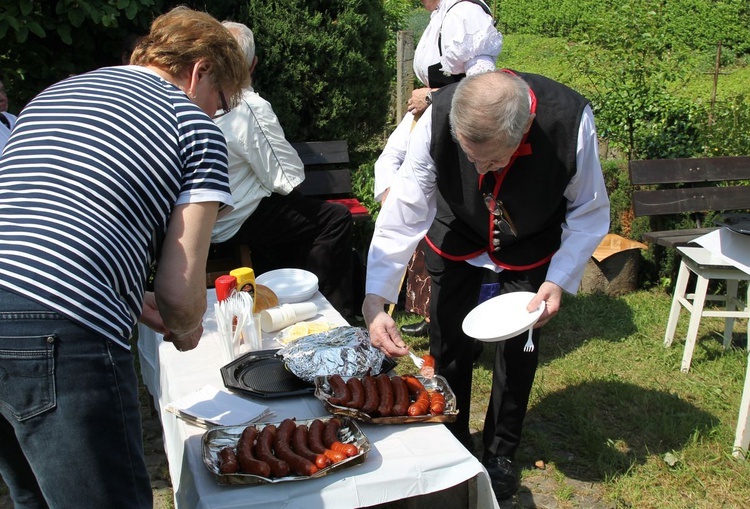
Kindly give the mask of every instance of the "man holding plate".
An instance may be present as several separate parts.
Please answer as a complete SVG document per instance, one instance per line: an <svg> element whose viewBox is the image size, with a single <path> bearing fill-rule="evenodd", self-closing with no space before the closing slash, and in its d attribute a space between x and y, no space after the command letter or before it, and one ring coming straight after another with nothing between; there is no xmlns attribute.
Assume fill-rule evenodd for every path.
<svg viewBox="0 0 750 509"><path fill-rule="evenodd" d="M456 422L447 425L460 441L471 449L469 427L472 369L472 339L461 330L464 318L487 296L523 291L533 292L525 308L507 310L509 314L542 311L533 331L534 349L525 348L528 325L497 345L493 369L493 385L483 431L484 461L498 499L511 498L519 484L512 462L521 438L522 426L538 361L539 328L558 312L563 291L576 293L587 262L609 227L609 202L600 166L593 114L587 99L567 87L542 76L505 70L475 75L433 93L432 104L412 132L406 158L378 218L368 258L367 291L363 311L373 345L393 357L409 353L393 320L384 310L384 305L397 299L400 276L419 240L425 235L429 246L425 260L432 280L430 352L436 359L436 371L446 379L456 394L459 413ZM497 324L497 338L509 333L502 313L487 318Z"/></svg>

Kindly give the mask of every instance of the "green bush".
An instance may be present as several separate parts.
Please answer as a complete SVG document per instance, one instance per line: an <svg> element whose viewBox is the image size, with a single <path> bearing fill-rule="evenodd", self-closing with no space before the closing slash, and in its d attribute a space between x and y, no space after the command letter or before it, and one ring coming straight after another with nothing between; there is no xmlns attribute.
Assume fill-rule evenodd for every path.
<svg viewBox="0 0 750 509"><path fill-rule="evenodd" d="M0 9L0 73L9 96L10 112L17 113L36 95L48 86L70 75L84 72L103 66L119 64L122 45L127 34L132 32L139 33L147 30L154 16L161 12L162 0L93 0L72 2L65 0L34 2L28 0L4 1Z"/></svg>
<svg viewBox="0 0 750 509"><path fill-rule="evenodd" d="M385 65L384 48L387 37L382 0L249 0L242 9L239 20L249 25L255 34L259 63L254 77L256 90L272 103L289 139L295 141L345 139L355 146L382 130L389 99Z"/></svg>

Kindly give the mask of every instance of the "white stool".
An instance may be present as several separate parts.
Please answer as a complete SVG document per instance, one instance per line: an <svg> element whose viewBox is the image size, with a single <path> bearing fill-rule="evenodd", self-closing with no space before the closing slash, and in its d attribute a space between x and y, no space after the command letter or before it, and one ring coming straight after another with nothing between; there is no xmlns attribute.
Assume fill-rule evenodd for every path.
<svg viewBox="0 0 750 509"><path fill-rule="evenodd" d="M678 247L682 257L676 283L664 340L665 347L669 347L673 340L681 308L685 307L690 313L690 319L681 367L681 372L688 372L698 332L700 321L703 316L725 318L724 340L723 344L725 349L730 346L735 318L750 318L750 309L747 305L750 300L750 284L745 302L737 299L738 282L750 280L750 275L732 266L703 247ZM708 282L713 279L726 280L726 295L707 295ZM725 303L725 310L704 310L705 301L719 301ZM697 278L694 294L686 294L690 273L696 274ZM748 349L750 352L750 327L748 327Z"/></svg>

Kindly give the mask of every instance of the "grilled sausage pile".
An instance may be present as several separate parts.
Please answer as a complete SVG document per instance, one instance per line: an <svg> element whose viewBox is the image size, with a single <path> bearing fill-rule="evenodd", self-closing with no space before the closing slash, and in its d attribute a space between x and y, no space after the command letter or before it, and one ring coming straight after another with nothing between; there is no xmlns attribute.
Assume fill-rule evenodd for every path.
<svg viewBox="0 0 750 509"><path fill-rule="evenodd" d="M443 394L437 391L428 391L418 378L410 375L388 377L385 373L375 376L367 375L363 377L351 377L345 381L340 375L335 374L328 377L328 383L331 389L332 395L327 401L333 405L341 406L358 410L367 415L373 417L421 416L426 415L443 415L445 408L445 398Z"/></svg>
<svg viewBox="0 0 750 509"><path fill-rule="evenodd" d="M286 419L277 426L272 424L265 425L260 431L253 425L247 426L241 435L235 447L227 446L219 451L219 471L223 474L244 473L269 478L285 477L290 475L311 476L328 466L359 454L357 445L340 442L338 434L341 427L341 421L335 417L325 422L318 419L313 420L310 425L298 424L294 419Z"/></svg>

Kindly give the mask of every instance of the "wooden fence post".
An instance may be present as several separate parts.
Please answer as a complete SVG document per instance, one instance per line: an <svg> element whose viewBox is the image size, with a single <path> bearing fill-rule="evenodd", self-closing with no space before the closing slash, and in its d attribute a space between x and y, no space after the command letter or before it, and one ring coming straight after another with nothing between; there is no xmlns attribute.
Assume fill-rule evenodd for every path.
<svg viewBox="0 0 750 509"><path fill-rule="evenodd" d="M397 34L397 77L396 112L396 121L399 122L403 117L407 111L407 102L410 97L413 90L414 74L413 70L414 48L414 35L412 31L399 31Z"/></svg>

